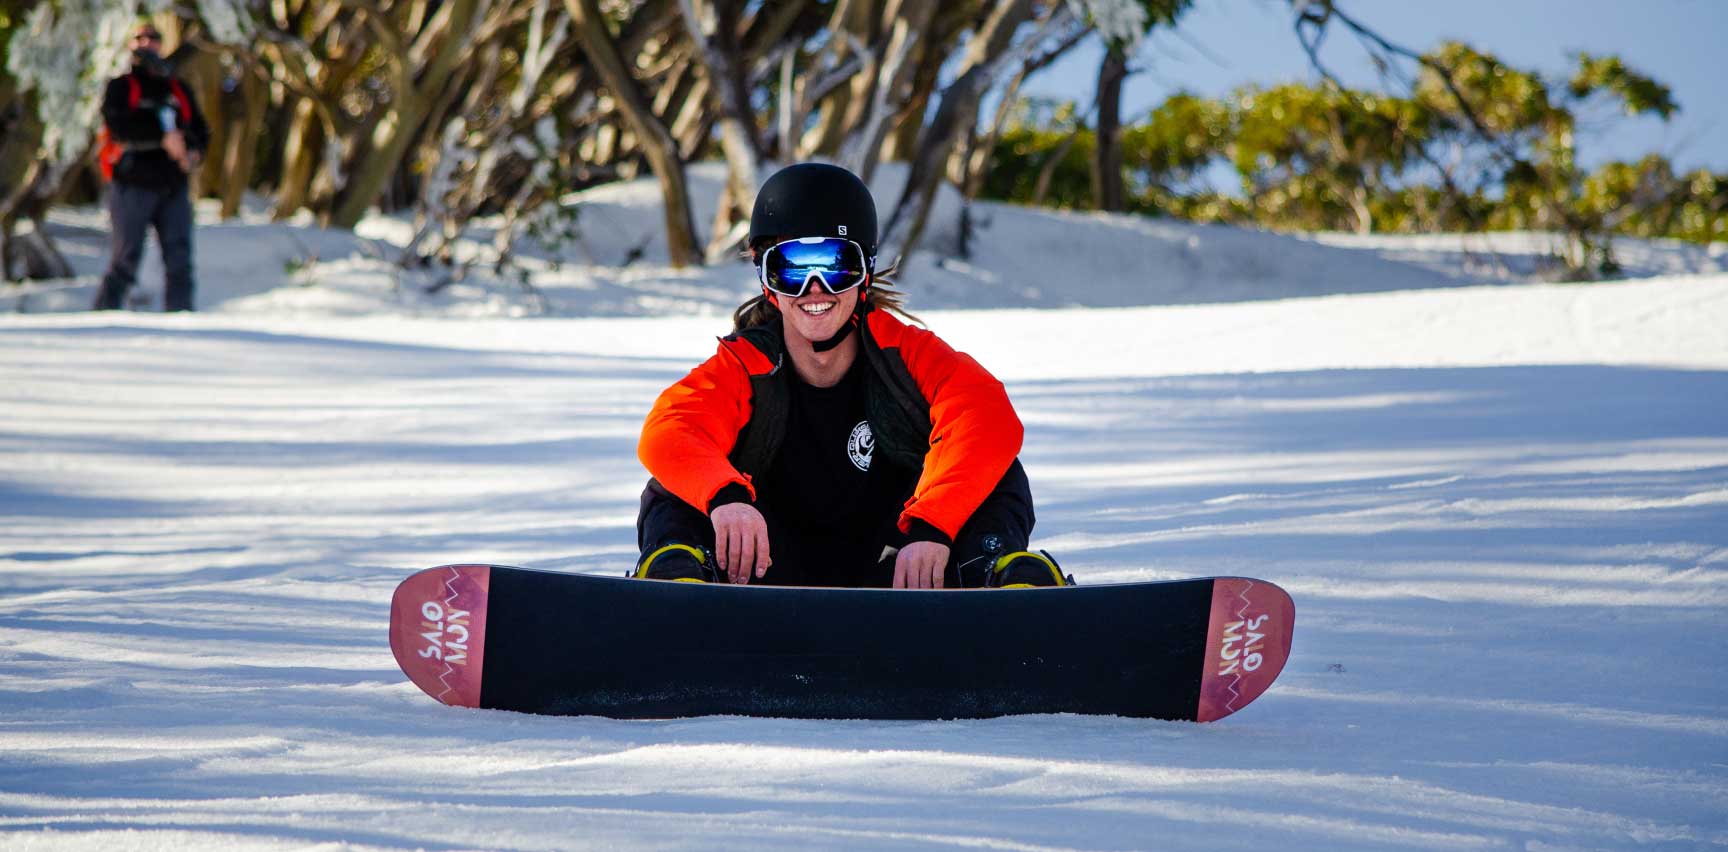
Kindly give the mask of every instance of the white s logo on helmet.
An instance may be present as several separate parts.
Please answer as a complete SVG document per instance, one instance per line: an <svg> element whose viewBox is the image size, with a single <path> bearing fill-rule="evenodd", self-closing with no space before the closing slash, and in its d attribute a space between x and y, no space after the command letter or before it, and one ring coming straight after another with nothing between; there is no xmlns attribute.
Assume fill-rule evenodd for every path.
<svg viewBox="0 0 1728 852"><path fill-rule="evenodd" d="M838 225L838 234L841 236L847 236L847 225Z"/></svg>

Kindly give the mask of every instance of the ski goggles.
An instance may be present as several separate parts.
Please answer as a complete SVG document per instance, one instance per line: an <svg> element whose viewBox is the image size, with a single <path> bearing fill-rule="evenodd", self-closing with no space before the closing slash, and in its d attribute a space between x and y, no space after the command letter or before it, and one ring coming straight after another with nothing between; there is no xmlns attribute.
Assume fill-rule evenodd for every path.
<svg viewBox="0 0 1728 852"><path fill-rule="evenodd" d="M793 298L801 297L806 293L812 280L817 280L829 294L838 294L862 285L868 280L870 272L869 262L861 246L853 241L839 238L807 237L781 242L767 249L762 255L758 267L760 283L770 291Z"/></svg>

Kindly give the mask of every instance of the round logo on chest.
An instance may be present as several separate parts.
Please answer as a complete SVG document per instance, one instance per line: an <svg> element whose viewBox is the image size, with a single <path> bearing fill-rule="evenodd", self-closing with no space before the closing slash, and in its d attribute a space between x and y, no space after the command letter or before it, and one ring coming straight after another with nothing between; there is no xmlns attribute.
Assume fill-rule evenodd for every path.
<svg viewBox="0 0 1728 852"><path fill-rule="evenodd" d="M868 421L861 421L853 428L848 441L848 455L853 464L862 471L867 471L870 467L874 444L874 437Z"/></svg>

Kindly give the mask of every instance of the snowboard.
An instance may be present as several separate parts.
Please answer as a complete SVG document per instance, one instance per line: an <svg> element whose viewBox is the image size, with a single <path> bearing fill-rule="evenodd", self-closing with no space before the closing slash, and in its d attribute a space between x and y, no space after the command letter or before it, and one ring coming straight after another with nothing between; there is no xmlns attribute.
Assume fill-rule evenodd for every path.
<svg viewBox="0 0 1728 852"><path fill-rule="evenodd" d="M1266 691L1286 663L1292 637L1294 606L1284 590L1261 580L1232 577L1033 589L915 590L741 586L603 577L488 565L449 565L418 572L400 583L393 598L389 641L401 669L418 687L444 704L541 714L644 718L733 715L800 718L953 719L1040 713L1097 714L1208 722L1236 713Z"/></svg>

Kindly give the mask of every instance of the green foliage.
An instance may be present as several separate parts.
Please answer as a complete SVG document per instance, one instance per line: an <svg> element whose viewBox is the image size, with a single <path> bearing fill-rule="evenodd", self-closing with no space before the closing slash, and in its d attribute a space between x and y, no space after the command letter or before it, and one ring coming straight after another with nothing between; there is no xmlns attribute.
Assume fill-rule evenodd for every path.
<svg viewBox="0 0 1728 852"><path fill-rule="evenodd" d="M1634 163L1609 163L1588 174L1578 167L1575 128L1580 106L1610 98L1628 115L1672 116L1679 108L1669 88L1629 67L1618 57L1581 54L1573 77L1559 85L1460 42L1445 42L1421 57L1413 83L1405 94L1348 90L1329 83L1244 88L1217 100L1179 91L1123 131L1122 149L1132 211L1205 221L1234 222L1283 229L1411 232L1444 230L1537 229L1561 231L1571 237L1567 265L1577 276L1612 271L1611 234L1703 241L1728 239L1728 176L1702 171L1679 175L1667 160L1655 154ZM992 198L1033 202L1040 172L1057 157L1042 203L1065 207L1092 207L1088 171L1092 132L1078 124L1073 108L1027 101L1000 138L984 192ZM1240 180L1240 195L1221 193L1211 186L1222 169Z"/></svg>
<svg viewBox="0 0 1728 852"><path fill-rule="evenodd" d="M1225 105L1180 91L1167 99L1150 113L1146 122L1123 129L1123 146L1126 166L1147 182L1168 183L1172 177L1178 180L1192 177L1209 165L1232 133L1231 113Z"/></svg>
<svg viewBox="0 0 1728 852"><path fill-rule="evenodd" d="M1559 116L1546 83L1536 74L1511 68L1491 54L1481 52L1461 43L1448 41L1423 57L1423 65L1414 88L1414 98L1446 119L1456 129L1472 129L1471 114L1489 132L1508 136L1542 132ZM1452 85L1448 85L1440 68L1451 70Z"/></svg>
<svg viewBox="0 0 1728 852"><path fill-rule="evenodd" d="M1223 104L1186 93L1177 93L1153 110L1145 122L1123 129L1121 145L1129 192L1128 210L1152 215L1167 212L1187 218L1236 220L1238 213L1205 186L1205 172L1233 134L1231 111Z"/></svg>
<svg viewBox="0 0 1728 852"><path fill-rule="evenodd" d="M1324 86L1283 85L1269 90L1243 90L1234 95L1236 136L1227 149L1249 197L1260 199L1263 217L1289 221L1299 228L1316 228L1349 219L1356 230L1372 229L1370 197L1379 193L1406 170L1443 124L1442 116L1421 102Z"/></svg>
<svg viewBox="0 0 1728 852"><path fill-rule="evenodd" d="M1666 120L1680 109L1668 87L1627 67L1618 56L1597 57L1587 53L1579 53L1578 58L1579 68L1567 85L1568 91L1574 99L1582 100L1600 92L1609 94L1621 100L1625 114L1631 116L1653 113Z"/></svg>
<svg viewBox="0 0 1728 852"><path fill-rule="evenodd" d="M982 192L987 197L1033 201L1036 197L1037 183L1045 168L1056 157L1043 204L1065 209L1082 209L1091 206L1090 164L1096 144L1095 134L1089 129L1060 131L1018 126L1004 131L994 152L995 159Z"/></svg>
<svg viewBox="0 0 1728 852"><path fill-rule="evenodd" d="M1699 170L1686 174L1676 174L1670 162L1659 155L1649 155L1634 163L1612 162L1605 164L1583 181L1578 204L1592 214L1612 223L1616 232L1642 237L1670 237L1702 243L1728 238L1728 176Z"/></svg>

